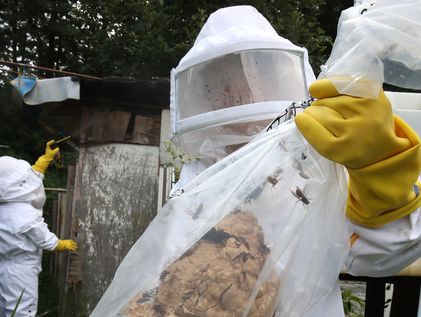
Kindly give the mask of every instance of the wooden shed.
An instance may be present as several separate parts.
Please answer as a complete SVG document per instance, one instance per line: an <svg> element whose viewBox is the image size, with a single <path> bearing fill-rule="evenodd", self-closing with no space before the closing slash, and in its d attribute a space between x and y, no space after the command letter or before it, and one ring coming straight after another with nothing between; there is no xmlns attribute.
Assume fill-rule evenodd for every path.
<svg viewBox="0 0 421 317"><path fill-rule="evenodd" d="M57 101L52 97L38 105L42 110L38 119L43 126L56 134L63 131L67 134L71 134L74 145L79 151L77 164L68 168L67 192L59 195L55 216L55 230L60 237L75 239L79 245L79 251L68 254L60 254L57 258L56 270L60 288L60 316L88 316L109 285L118 266L135 241L139 238L164 202L169 188L169 174L162 164L162 142L169 137L169 84L168 80L144 81L117 78L96 80L72 79L72 84L79 85L79 98ZM42 85L37 87L44 92L54 86ZM34 107L29 97L23 100Z"/></svg>

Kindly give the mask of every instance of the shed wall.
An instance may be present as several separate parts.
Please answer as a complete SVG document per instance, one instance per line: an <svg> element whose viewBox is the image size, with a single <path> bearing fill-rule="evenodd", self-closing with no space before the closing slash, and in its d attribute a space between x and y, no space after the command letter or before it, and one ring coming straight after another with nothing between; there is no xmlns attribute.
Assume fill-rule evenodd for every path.
<svg viewBox="0 0 421 317"><path fill-rule="evenodd" d="M137 240L155 216L157 203L159 159L159 147L153 146L126 144L107 144L91 146L81 149L76 173L72 212L75 221L71 234L79 243L79 255L82 265L80 269L81 275L81 280L75 293L75 304L88 315L93 309L109 285L118 266L131 247Z"/></svg>

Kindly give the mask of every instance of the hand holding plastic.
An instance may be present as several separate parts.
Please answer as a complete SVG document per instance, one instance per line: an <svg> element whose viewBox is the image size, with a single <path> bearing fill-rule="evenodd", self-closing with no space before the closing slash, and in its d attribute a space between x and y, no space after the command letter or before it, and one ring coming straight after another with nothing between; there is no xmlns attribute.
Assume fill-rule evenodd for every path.
<svg viewBox="0 0 421 317"><path fill-rule="evenodd" d="M54 249L54 251L59 252L67 250L72 251L76 251L78 247L77 243L74 241L70 239L66 239L68 240L58 240L58 244L57 245Z"/></svg>
<svg viewBox="0 0 421 317"><path fill-rule="evenodd" d="M421 205L421 201L418 178L421 170L421 151L419 138L413 129L401 119L393 115L390 103L382 90L377 99L362 98L340 95L330 81L322 78L311 85L310 92L317 100L296 117L296 125L306 139L321 155L346 167L349 175L349 192L346 210L349 218L353 221L368 227L377 227L408 215Z"/></svg>
<svg viewBox="0 0 421 317"><path fill-rule="evenodd" d="M296 117L296 125L307 140L320 154L331 160L353 169L367 166L408 149L411 145L410 139L399 135L399 130L395 131L395 122L390 103L382 90L377 99L361 98L339 94L330 80L322 79L312 84L309 89L312 96L319 99Z"/></svg>

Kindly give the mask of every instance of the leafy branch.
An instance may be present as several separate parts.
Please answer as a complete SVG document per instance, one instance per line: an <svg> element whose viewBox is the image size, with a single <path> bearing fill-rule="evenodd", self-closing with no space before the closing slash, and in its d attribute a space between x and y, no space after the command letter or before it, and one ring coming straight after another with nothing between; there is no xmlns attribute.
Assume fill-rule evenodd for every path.
<svg viewBox="0 0 421 317"><path fill-rule="evenodd" d="M357 311L362 308L363 308L365 304L364 300L354 295L353 294L351 290L347 290L343 289L342 292L343 305L345 314L345 316L350 317L363 317L363 315L359 314Z"/></svg>
<svg viewBox="0 0 421 317"><path fill-rule="evenodd" d="M164 164L164 166L169 167L173 167L174 169L175 175L176 180L178 180L180 176L182 166L185 164L188 164L198 159L199 158L194 158L190 157L181 149L175 145L170 141L166 141L164 142L165 148L165 150L168 154L168 162Z"/></svg>

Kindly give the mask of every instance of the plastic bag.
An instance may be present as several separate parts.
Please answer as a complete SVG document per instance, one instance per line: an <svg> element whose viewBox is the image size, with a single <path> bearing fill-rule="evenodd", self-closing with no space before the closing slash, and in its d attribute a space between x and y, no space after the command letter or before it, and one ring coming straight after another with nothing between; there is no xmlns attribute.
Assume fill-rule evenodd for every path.
<svg viewBox="0 0 421 317"><path fill-rule="evenodd" d="M363 97L376 98L382 86L383 82L408 89L421 89L421 28L420 20L421 12L421 0L404 0L400 1L384 0L377 0L344 10L338 24L338 33L330 56L326 64L322 66L322 72L320 77L327 77L331 79L340 93Z"/></svg>
<svg viewBox="0 0 421 317"><path fill-rule="evenodd" d="M115 278L93 312L91 316L151 316L250 316L257 317L286 316L303 316L306 311L330 292L338 277L347 247L344 207L346 195L346 183L342 168L318 155L305 141L296 128L293 121L289 121L269 131L259 135L250 143L205 170L179 191L179 196L170 199L127 255L116 272Z"/></svg>

